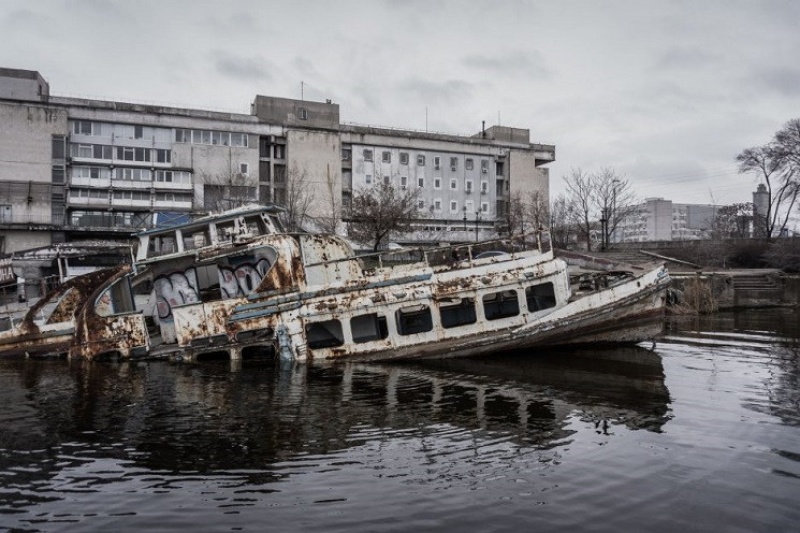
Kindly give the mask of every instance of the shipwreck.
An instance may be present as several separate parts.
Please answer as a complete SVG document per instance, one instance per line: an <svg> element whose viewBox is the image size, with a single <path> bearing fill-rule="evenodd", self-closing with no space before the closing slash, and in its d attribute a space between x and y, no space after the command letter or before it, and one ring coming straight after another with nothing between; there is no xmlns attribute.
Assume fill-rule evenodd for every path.
<svg viewBox="0 0 800 533"><path fill-rule="evenodd" d="M474 356L527 347L569 344L634 343L656 339L663 329L668 273L661 262L644 265L619 264L571 252L553 252L546 232L470 244L429 248L408 248L358 256L347 241L335 235L285 233L281 228L276 207L253 206L220 213L176 226L140 232L135 261L73 278L41 299L9 330L0 333L0 356L61 356L90 359L156 357L195 361L217 353L237 360L266 355L292 361L327 360L386 360Z"/></svg>

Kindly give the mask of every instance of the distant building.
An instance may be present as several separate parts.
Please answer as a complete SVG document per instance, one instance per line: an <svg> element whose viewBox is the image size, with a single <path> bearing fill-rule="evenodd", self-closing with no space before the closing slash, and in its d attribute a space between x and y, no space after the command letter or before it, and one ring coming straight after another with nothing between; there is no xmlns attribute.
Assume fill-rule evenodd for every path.
<svg viewBox="0 0 800 533"><path fill-rule="evenodd" d="M503 227L511 193L537 190L547 199L549 188L548 168L542 166L555 160L555 146L530 142L528 129L493 126L470 137L340 124L339 104L288 99L256 95L248 115L203 110L53 96L46 81L35 71L0 68L0 253L87 239L118 239L170 217L192 216L249 202L286 204L292 201L292 183L302 182L314 196L308 212L317 221L336 215L331 206L346 204L360 187L387 180L397 186L420 189L419 238L433 237L437 240L466 240L479 228L483 238Z"/></svg>
<svg viewBox="0 0 800 533"><path fill-rule="evenodd" d="M660 198L649 198L642 203L632 207L629 215L625 217L615 229L611 240L615 242L635 242L658 241L691 240L709 238L718 206L703 204L681 204Z"/></svg>
<svg viewBox="0 0 800 533"><path fill-rule="evenodd" d="M769 211L770 199L766 185L762 183L757 186L757 190L753 194L753 228L754 236L764 237L768 226L767 219Z"/></svg>

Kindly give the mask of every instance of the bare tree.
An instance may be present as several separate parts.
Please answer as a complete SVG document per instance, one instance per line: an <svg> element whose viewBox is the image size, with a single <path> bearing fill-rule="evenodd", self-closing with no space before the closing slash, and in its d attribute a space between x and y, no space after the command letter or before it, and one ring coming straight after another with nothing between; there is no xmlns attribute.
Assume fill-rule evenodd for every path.
<svg viewBox="0 0 800 533"><path fill-rule="evenodd" d="M550 210L547 197L539 191L528 192L528 200L526 206L526 219L532 229L537 230L548 226L550 218Z"/></svg>
<svg viewBox="0 0 800 533"><path fill-rule="evenodd" d="M605 221L602 236L606 246L610 245L612 236L621 222L635 210L636 198L630 183L624 176L620 176L612 168L605 168L596 173L592 174L593 202L600 215L601 221Z"/></svg>
<svg viewBox="0 0 800 533"><path fill-rule="evenodd" d="M591 252L591 233L595 225L593 224L594 214L593 208L594 204L593 196L594 194L594 186L592 176L584 172L580 169L573 168L568 175L563 177L566 186L567 194L567 200L569 207L567 211L570 217L569 222L574 224L579 236L586 242L587 250Z"/></svg>
<svg viewBox="0 0 800 533"><path fill-rule="evenodd" d="M753 220L753 204L749 202L745 203L737 203L723 206L718 209L712 223L712 238L718 239L722 239L734 237L742 238L750 236L750 227Z"/></svg>
<svg viewBox="0 0 800 533"><path fill-rule="evenodd" d="M542 193L538 191L527 192L527 195L517 190L510 198L508 210L506 214L506 227L509 234L522 233L534 231L549 225L549 207L546 199Z"/></svg>
<svg viewBox="0 0 800 533"><path fill-rule="evenodd" d="M566 197L562 193L551 202L550 211L550 230L553 246L564 249L568 247L570 239L571 216L569 203Z"/></svg>
<svg viewBox="0 0 800 533"><path fill-rule="evenodd" d="M761 217L765 226L765 238L770 241L775 235L780 235L785 229L790 215L800 196L800 128L800 119L793 119L785 124L783 128L776 133L772 141L762 146L745 149L736 157L740 173L754 173L764 181L768 195L766 213L755 212L756 218Z"/></svg>
<svg viewBox="0 0 800 533"><path fill-rule="evenodd" d="M316 226L323 232L333 234L338 234L342 217L342 199L341 194L329 167L328 166L325 185L327 189L325 212L322 215L315 217Z"/></svg>
<svg viewBox="0 0 800 533"><path fill-rule="evenodd" d="M376 252L382 246L391 234L410 231L412 221L424 218L418 210L417 205L418 198L420 193L418 189L399 189L390 183L380 183L371 187L358 190L354 193L348 215L349 222L348 231L350 236L357 242L364 244L371 244Z"/></svg>
<svg viewBox="0 0 800 533"><path fill-rule="evenodd" d="M257 194L257 178L246 174L232 171L213 174L201 173L200 177L203 184L203 210L210 212L218 212L239 207L256 202Z"/></svg>
<svg viewBox="0 0 800 533"><path fill-rule="evenodd" d="M523 194L518 191L511 195L506 213L505 228L509 235L513 235L517 233L522 233L526 230L524 229L525 221L525 204Z"/></svg>
<svg viewBox="0 0 800 533"><path fill-rule="evenodd" d="M309 183L307 173L305 169L301 169L293 163L287 174L286 186L283 205L284 209L280 216L282 222L287 231L292 232L306 231L310 219L310 210L314 200L315 195Z"/></svg>

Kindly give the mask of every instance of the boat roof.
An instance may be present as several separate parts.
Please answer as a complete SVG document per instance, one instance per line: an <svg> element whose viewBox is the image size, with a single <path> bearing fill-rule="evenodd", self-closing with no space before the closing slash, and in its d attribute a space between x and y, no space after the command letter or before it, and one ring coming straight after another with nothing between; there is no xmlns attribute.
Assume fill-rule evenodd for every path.
<svg viewBox="0 0 800 533"><path fill-rule="evenodd" d="M135 235L140 236L144 236L169 232L173 232L178 229L188 229L206 226L211 222L217 222L229 220L244 216L255 214L267 214L276 215L284 211L282 207L272 204L266 205L250 204L248 205L204 216L191 221L166 227L149 229L140 232Z"/></svg>

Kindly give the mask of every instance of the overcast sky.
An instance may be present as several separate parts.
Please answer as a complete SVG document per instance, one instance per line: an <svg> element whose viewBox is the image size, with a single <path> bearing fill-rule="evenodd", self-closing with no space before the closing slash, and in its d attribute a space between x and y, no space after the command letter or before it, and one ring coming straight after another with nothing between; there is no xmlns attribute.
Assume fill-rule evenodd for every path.
<svg viewBox="0 0 800 533"><path fill-rule="evenodd" d="M661 196L679 202L723 204L751 200L756 178L737 174L734 158L744 148L766 143L787 120L800 116L800 2L794 0L556 1L498 1L374 0L370 1L44 0L0 0L0 66L36 70L49 82L53 95L80 96L246 112L255 94L300 98L302 80L306 99L338 102L343 122L463 134L478 133L482 122L530 129L532 141L556 145L557 162L550 164L552 192L563 191L562 177L573 168L591 172L609 166L629 179L640 198Z"/></svg>

